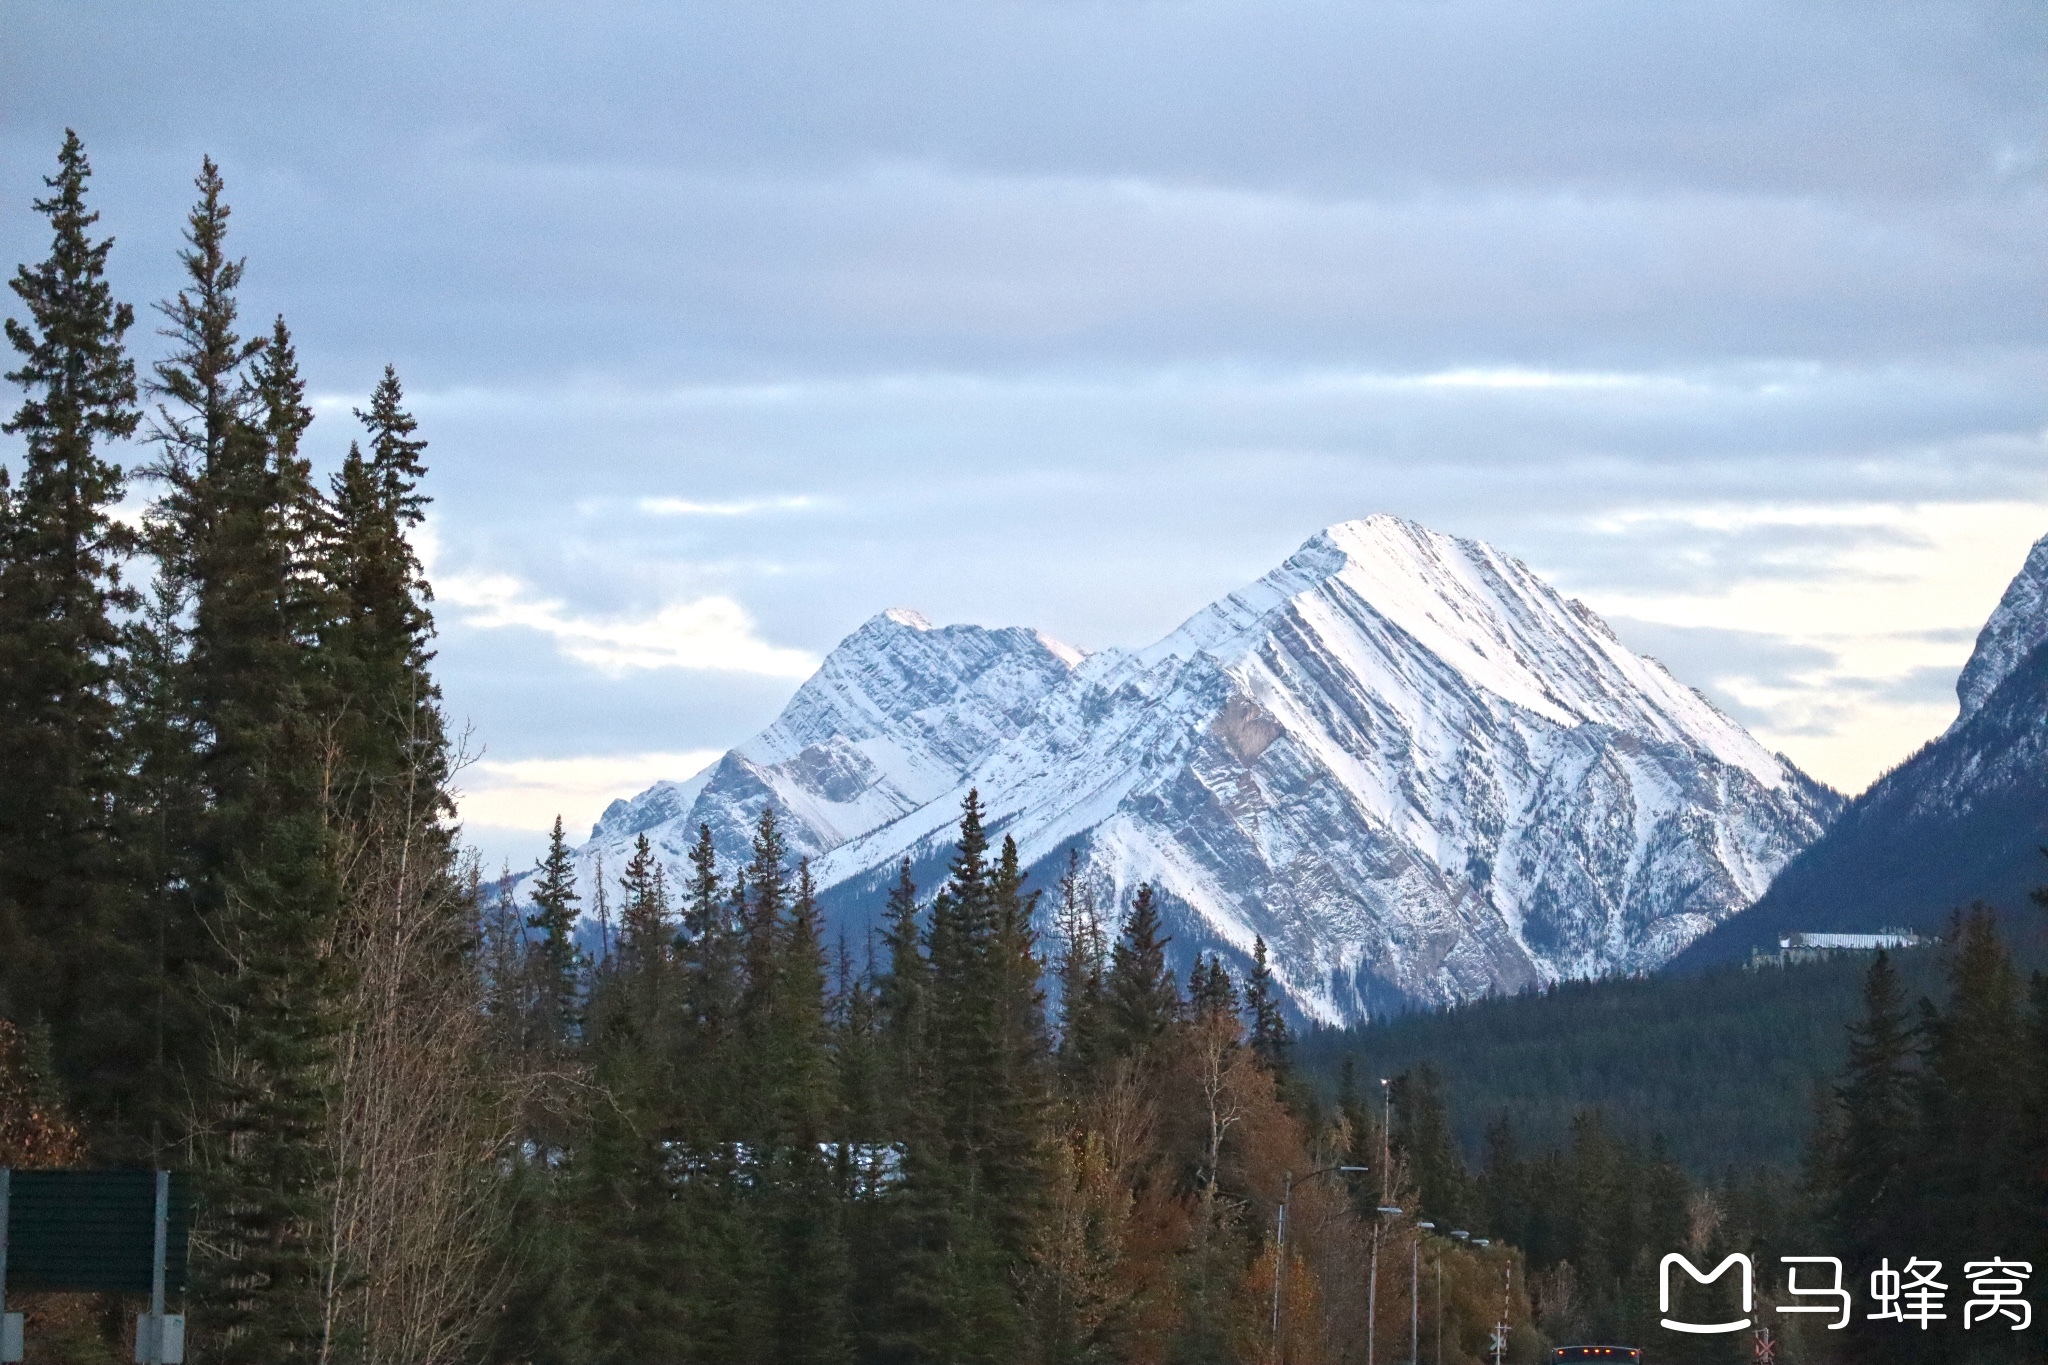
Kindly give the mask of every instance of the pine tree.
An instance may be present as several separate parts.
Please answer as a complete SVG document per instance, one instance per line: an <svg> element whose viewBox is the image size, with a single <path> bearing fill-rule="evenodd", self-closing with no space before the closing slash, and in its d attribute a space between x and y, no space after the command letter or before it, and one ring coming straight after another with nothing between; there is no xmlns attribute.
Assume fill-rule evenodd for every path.
<svg viewBox="0 0 2048 1365"><path fill-rule="evenodd" d="M194 905L205 937L191 952L201 967L191 985L205 1004L210 1023L195 1142L206 1185L213 1258L199 1278L201 1303L223 1361L291 1361L318 1351L315 1224L328 1178L323 1086L338 986L323 948L334 930L337 892L324 808L311 641L316 622L304 616L313 548L300 540L294 440L304 422L288 408L299 389L288 346L238 338L234 294L243 268L224 254L228 213L217 168L204 161L182 255L188 287L163 306L175 350L155 367L160 475L168 489L151 514L151 537L166 579L184 589L190 604L189 649L176 670L197 751L194 769L205 803L193 834Z"/></svg>
<svg viewBox="0 0 2048 1365"><path fill-rule="evenodd" d="M1881 1254L1903 1230L1901 1214L1908 1193L1906 1168L1914 1143L1913 1080L1914 1039L1902 988L1888 955L1880 951L1865 978L1863 1017L1851 1027L1847 1066L1836 1092L1841 1114L1833 1176L1831 1215L1844 1255L1861 1260Z"/></svg>
<svg viewBox="0 0 2048 1365"><path fill-rule="evenodd" d="M1950 994L1943 1008L1925 1016L1917 1181L1923 1201L1917 1234L1949 1251L1955 1263L1984 1257L1974 1248L2024 1244L2038 1232L2020 1195L2026 1184L2025 1081L2028 1071L2026 1028L2016 976L1991 909L1978 904L1967 916L1959 915L1951 937Z"/></svg>
<svg viewBox="0 0 2048 1365"><path fill-rule="evenodd" d="M619 945L623 969L658 976L668 961L673 944L664 872L645 833L636 837L633 853L619 881L622 898Z"/></svg>
<svg viewBox="0 0 2048 1365"><path fill-rule="evenodd" d="M0 1015L50 1024L60 1069L87 1118L103 1125L136 1112L137 1064L149 1054L134 1006L146 965L136 950L128 892L134 873L122 825L126 759L119 708L122 633L115 617L138 602L120 578L135 537L110 511L123 495L123 475L104 448L135 433L140 417L134 368L123 346L134 310L114 300L104 274L113 239L90 239L98 215L85 202L91 168L77 134L67 129L48 197L33 202L53 229L50 255L34 267L21 266L9 284L27 311L27 322L7 319L4 332L20 363L5 378L25 390L24 402L0 429L22 437L24 461L18 486L0 469L0 773L0 1007Z"/></svg>
<svg viewBox="0 0 2048 1365"><path fill-rule="evenodd" d="M1293 1039L1268 965L1266 945L1262 937L1255 936L1253 969L1247 980L1244 1006L1250 1015L1251 1044L1256 1054L1283 1080L1287 1074L1287 1055Z"/></svg>
<svg viewBox="0 0 2048 1365"><path fill-rule="evenodd" d="M716 853L708 825L701 824L689 858L692 867L677 945L682 969L682 1009L686 1027L685 1047L695 1088L692 1109L707 1133L730 1137L726 1098L738 1078L731 1071L740 1060L731 1054L741 990L738 928L731 920L718 871Z"/></svg>
<svg viewBox="0 0 2048 1365"><path fill-rule="evenodd" d="M1120 1055L1133 1056L1157 1047L1180 1016L1181 1003L1176 985L1166 962L1165 949L1171 939L1164 937L1151 885L1140 885L1112 955L1107 987L1109 1013L1116 1047Z"/></svg>
<svg viewBox="0 0 2048 1365"><path fill-rule="evenodd" d="M1006 835L988 881L992 922L988 973L996 1042L988 1099L992 1120L984 1154L982 1183L989 1193L993 1236L1014 1275L1021 1274L1030 1256L1033 1231L1044 1193L1042 1146L1048 1121L1051 1049L1041 985L1044 969L1033 928L1038 893L1027 890L1015 839Z"/></svg>
<svg viewBox="0 0 2048 1365"><path fill-rule="evenodd" d="M537 870L539 874L533 893L533 912L526 921L526 927L539 932L539 938L528 943L541 1048L558 1053L571 1045L579 1027L582 957L574 937L577 920L573 859L566 842L562 818L557 815L551 831L548 849Z"/></svg>
<svg viewBox="0 0 2048 1365"><path fill-rule="evenodd" d="M824 964L813 878L807 862L800 864L795 895L778 937L771 1050L766 1059L777 1114L771 1148L775 1260L771 1275L769 1301L775 1305L774 1359L794 1365L826 1365L847 1358L849 1344L845 1330L845 1289L848 1276L835 1172L822 1150L836 1136L838 1105L826 1017Z"/></svg>
<svg viewBox="0 0 2048 1365"><path fill-rule="evenodd" d="M1071 850L1058 888L1060 953L1055 969L1060 988L1060 1036L1059 1061L1071 1087L1083 1088L1096 1074L1106 1054L1105 945L1092 890L1085 885L1080 875L1078 850Z"/></svg>
<svg viewBox="0 0 2048 1365"><path fill-rule="evenodd" d="M1009 878L1012 899L1018 887L1014 871L991 869L978 792L970 792L963 802L957 850L945 884L933 903L926 955L929 1089L905 1117L902 1180L892 1197L897 1254L883 1344L889 1356L910 1361L984 1361L1005 1358L1014 1348L1021 1320L1015 1291L1021 1252L1001 1201L1031 1174L996 1169L1016 1151L1016 1126L1027 1105L1016 1087L1020 1074L1010 1044L1010 1025L1029 1010L1003 987L1013 974L1007 955L1016 949L1015 910L1000 909L990 877ZM911 920L906 903L893 922L900 932Z"/></svg>
<svg viewBox="0 0 2048 1365"><path fill-rule="evenodd" d="M387 365L367 408L355 411L371 439L368 456L354 443L332 483L332 527L324 567L337 603L324 634L324 660L347 707L337 719L346 765L340 780L346 807L358 816L380 801L402 807L437 802L446 776L445 733L439 710L440 693L431 676L431 591L409 537L422 522L428 499L420 491L426 442L417 437L417 421L404 409L402 388L395 369Z"/></svg>
<svg viewBox="0 0 2048 1365"><path fill-rule="evenodd" d="M1234 1018L1239 1009L1238 991L1219 955L1212 955L1206 958L1198 956L1190 967L1187 997L1190 1012L1198 1022L1225 1016Z"/></svg>
<svg viewBox="0 0 2048 1365"><path fill-rule="evenodd" d="M1394 1079L1395 1144L1406 1163L1425 1217L1446 1224L1463 1225L1470 1217L1469 1178L1456 1146L1442 1094L1442 1081L1434 1067L1427 1063Z"/></svg>
<svg viewBox="0 0 2048 1365"><path fill-rule="evenodd" d="M918 895L909 860L904 859L887 901L883 942L888 967L877 983L877 1004L889 1103L885 1123L893 1135L908 1135L929 1112L930 1057L930 966L923 952Z"/></svg>

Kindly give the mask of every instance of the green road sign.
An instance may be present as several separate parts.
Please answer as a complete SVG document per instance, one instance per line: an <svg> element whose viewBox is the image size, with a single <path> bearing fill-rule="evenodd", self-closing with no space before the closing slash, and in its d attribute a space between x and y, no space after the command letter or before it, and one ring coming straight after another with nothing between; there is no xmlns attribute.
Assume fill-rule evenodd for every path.
<svg viewBox="0 0 2048 1365"><path fill-rule="evenodd" d="M5 1260L5 1289L148 1294L152 1290L156 1176L148 1170L16 1170L11 1173ZM186 1276L189 1209L188 1185L182 1174L171 1175L165 1270L167 1293L183 1292Z"/></svg>

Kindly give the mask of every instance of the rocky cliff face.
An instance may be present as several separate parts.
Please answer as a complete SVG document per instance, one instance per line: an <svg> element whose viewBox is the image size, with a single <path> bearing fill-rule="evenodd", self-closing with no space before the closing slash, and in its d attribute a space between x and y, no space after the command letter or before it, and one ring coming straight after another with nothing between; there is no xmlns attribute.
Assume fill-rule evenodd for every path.
<svg viewBox="0 0 2048 1365"><path fill-rule="evenodd" d="M1241 960L1261 935L1293 1003L1306 1016L1335 1022L1410 1004L1455 1002L1533 982L1654 967L1761 894L1779 868L1817 835L1840 802L1651 661L1625 649L1596 616L1493 548L1381 515L1327 529L1260 581L1210 606L1151 648L1083 655L1032 631L930 626L912 613L886 612L847 637L771 728L687 783L665 783L608 811L581 856L616 869L641 831L677 865L702 822L727 858L744 857L746 828L771 799L820 883L844 906L870 893L903 858L936 869L966 791L979 789L996 833L1010 833L1043 875L1074 849L1103 905L1119 907L1147 880L1168 896L1180 955L1213 950Z"/></svg>

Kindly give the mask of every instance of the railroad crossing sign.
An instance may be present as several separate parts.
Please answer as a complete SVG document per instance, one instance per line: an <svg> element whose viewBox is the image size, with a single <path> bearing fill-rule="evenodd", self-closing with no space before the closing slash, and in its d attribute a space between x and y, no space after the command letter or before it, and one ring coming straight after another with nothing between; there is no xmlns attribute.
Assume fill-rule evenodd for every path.
<svg viewBox="0 0 2048 1365"><path fill-rule="evenodd" d="M1758 1365L1775 1365L1777 1344L1772 1340L1769 1328L1759 1328L1755 1332L1754 1358Z"/></svg>

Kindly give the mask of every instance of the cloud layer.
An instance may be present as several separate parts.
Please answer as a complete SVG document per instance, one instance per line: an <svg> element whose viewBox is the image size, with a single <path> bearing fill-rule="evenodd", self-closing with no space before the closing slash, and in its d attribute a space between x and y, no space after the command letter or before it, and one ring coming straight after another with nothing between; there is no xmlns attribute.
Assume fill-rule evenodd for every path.
<svg viewBox="0 0 2048 1365"><path fill-rule="evenodd" d="M399 364L430 439L444 686L499 762L558 763L664 753L718 751L765 724L811 662L875 609L914 604L936 619L1032 624L1090 645L1144 641L1271 565L1322 524L1385 509L1497 542L1619 620L1621 630L1825 778L1853 789L1945 722L1944 686L2027 544L2047 527L2048 183L2040 150L2048 12L2029 0L1848 7L1830 0L1581 0L1538 6L1501 0L1087 0L432 6L314 2L261 13L223 1L175 7L16 0L0 52L0 246L27 260L43 249L27 201L67 125L88 140L122 294L142 304L174 289L176 236L201 150L222 161L249 270L244 315L290 314L320 402L310 442L330 462L384 361Z"/></svg>

